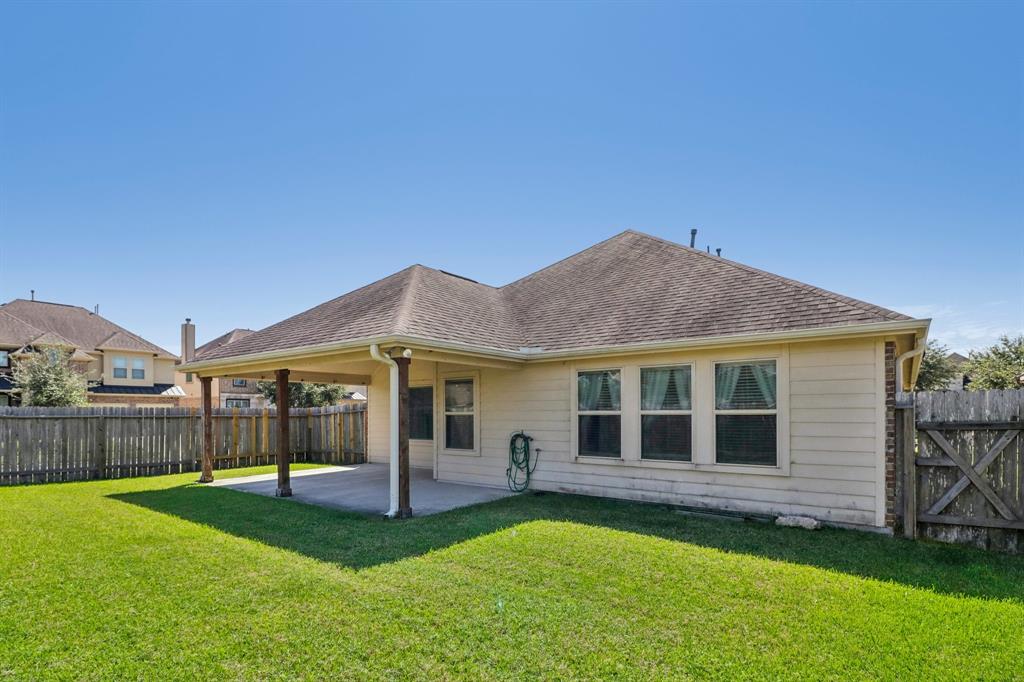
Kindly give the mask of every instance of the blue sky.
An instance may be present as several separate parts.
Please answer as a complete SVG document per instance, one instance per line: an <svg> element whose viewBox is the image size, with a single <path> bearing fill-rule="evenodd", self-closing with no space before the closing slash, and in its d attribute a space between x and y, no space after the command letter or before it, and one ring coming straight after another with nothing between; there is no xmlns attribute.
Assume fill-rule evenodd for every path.
<svg viewBox="0 0 1024 682"><path fill-rule="evenodd" d="M103 315L176 352L180 319L194 317L201 342L234 327L259 328L419 261L499 286L629 227L686 243L691 227L699 227L698 245L720 247L732 259L935 321L932 335L961 351L1024 330L1024 17L1020 3L617 4L5 3L0 14L0 298L28 297L100 307Z"/></svg>

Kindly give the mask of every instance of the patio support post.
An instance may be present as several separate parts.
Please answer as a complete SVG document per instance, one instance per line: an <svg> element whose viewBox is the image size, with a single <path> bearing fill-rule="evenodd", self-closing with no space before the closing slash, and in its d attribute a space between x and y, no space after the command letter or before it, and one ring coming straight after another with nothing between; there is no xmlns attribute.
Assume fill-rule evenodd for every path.
<svg viewBox="0 0 1024 682"><path fill-rule="evenodd" d="M288 385L289 369L278 369L276 373L276 396L278 431L277 473L277 483L276 496L281 497L291 496L289 461L290 457L289 402L289 389Z"/></svg>
<svg viewBox="0 0 1024 682"><path fill-rule="evenodd" d="M409 438L409 374L410 358L402 356L394 359L398 367L399 436L399 518L407 518L412 516L412 511L410 503Z"/></svg>
<svg viewBox="0 0 1024 682"><path fill-rule="evenodd" d="M203 440L200 483L208 483L213 481L213 467L214 449L212 403L212 377L200 377L202 401L202 418Z"/></svg>

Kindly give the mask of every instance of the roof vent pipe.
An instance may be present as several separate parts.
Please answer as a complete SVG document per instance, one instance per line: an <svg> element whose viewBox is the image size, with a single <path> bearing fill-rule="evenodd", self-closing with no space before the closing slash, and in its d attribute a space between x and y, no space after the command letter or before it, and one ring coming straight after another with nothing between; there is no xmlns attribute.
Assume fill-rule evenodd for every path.
<svg viewBox="0 0 1024 682"><path fill-rule="evenodd" d="M31 301L35 301L35 290L31 288L30 293Z"/></svg>
<svg viewBox="0 0 1024 682"><path fill-rule="evenodd" d="M721 255L721 248L716 248L716 254L719 258Z"/></svg>
<svg viewBox="0 0 1024 682"><path fill-rule="evenodd" d="M694 248L695 244L696 236L698 231L697 228L692 228L690 231L690 245L689 243L690 248Z"/></svg>
<svg viewBox="0 0 1024 682"><path fill-rule="evenodd" d="M94 307L94 315L99 315L99 305L97 302Z"/></svg>
<svg viewBox="0 0 1024 682"><path fill-rule="evenodd" d="M378 344L372 344L369 349L371 357L389 367L389 509L385 515L389 518L396 518L399 513L399 379L398 365L392 358L381 353Z"/></svg>

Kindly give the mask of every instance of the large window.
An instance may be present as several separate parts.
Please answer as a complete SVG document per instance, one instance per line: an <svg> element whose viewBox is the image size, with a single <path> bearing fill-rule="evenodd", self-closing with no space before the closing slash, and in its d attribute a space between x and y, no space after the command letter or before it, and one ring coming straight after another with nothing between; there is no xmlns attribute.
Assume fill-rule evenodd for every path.
<svg viewBox="0 0 1024 682"><path fill-rule="evenodd" d="M127 359L124 357L115 357L113 359L113 378L127 378Z"/></svg>
<svg viewBox="0 0 1024 682"><path fill-rule="evenodd" d="M225 408L250 408L250 399L232 398L225 398Z"/></svg>
<svg viewBox="0 0 1024 682"><path fill-rule="evenodd" d="M583 456L608 457L621 457L621 370L580 371L577 376L578 400L577 404L578 434L578 455Z"/></svg>
<svg viewBox="0 0 1024 682"><path fill-rule="evenodd" d="M474 438L475 420L474 380L470 378L446 379L444 386L445 448L453 450L473 450L475 446Z"/></svg>
<svg viewBox="0 0 1024 682"><path fill-rule="evenodd" d="M427 386L425 387L410 387L409 392L409 438L419 440L432 440L434 424L433 415L433 387Z"/></svg>
<svg viewBox="0 0 1024 682"><path fill-rule="evenodd" d="M692 461L692 407L691 403L692 387L692 368L688 365L673 367L641 368L641 459Z"/></svg>
<svg viewBox="0 0 1024 682"><path fill-rule="evenodd" d="M739 464L777 466L777 390L776 363L773 359L760 361L724 362L715 364L715 426L716 462L724 464Z"/></svg>
<svg viewBox="0 0 1024 682"><path fill-rule="evenodd" d="M145 378L145 360L141 358L136 358L132 360L132 379L140 380Z"/></svg>

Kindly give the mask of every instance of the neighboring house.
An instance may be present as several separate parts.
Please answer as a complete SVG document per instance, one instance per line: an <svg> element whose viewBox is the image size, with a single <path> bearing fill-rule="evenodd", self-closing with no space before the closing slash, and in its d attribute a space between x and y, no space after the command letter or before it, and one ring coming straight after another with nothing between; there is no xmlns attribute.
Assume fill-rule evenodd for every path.
<svg viewBox="0 0 1024 682"><path fill-rule="evenodd" d="M951 352L946 358L956 367L957 371L955 375L950 381L947 386L947 390L964 390L970 382L970 377L965 374L964 369L964 365L968 362L968 358L956 352Z"/></svg>
<svg viewBox="0 0 1024 682"><path fill-rule="evenodd" d="M11 381L11 365L21 355L45 346L55 346L69 351L73 363L89 379L88 398L91 403L113 406L149 407L154 406L176 406L185 394L174 382L174 366L178 358L156 345L100 316L97 310L91 311L78 306L32 300L16 299L0 306L0 405L20 404L20 396Z"/></svg>
<svg viewBox="0 0 1024 682"><path fill-rule="evenodd" d="M413 466L431 468L437 480L504 487L511 435L522 430L531 437L537 458L531 488L752 513L805 515L838 524L891 530L896 518L895 392L913 387L930 320L920 320L635 231L627 231L510 284L496 288L418 264L202 355L188 370L211 377L247 372L280 377L327 377L368 384L368 449L371 462L398 462L405 446ZM390 430L393 395L409 417L408 440ZM409 511L397 496L390 511L400 516ZM287 477L280 473L279 495L291 494Z"/></svg>
<svg viewBox="0 0 1024 682"><path fill-rule="evenodd" d="M233 377L225 377L213 382L212 389L213 404L219 407L257 408L270 407L270 401L264 397L257 387L257 380ZM240 328L232 330L196 348L195 343L195 326L189 318L182 325L182 358L187 361L201 356L205 353L252 334L253 330ZM186 394L183 404L192 407L201 407L200 385L191 372L177 372L177 382L183 387Z"/></svg>

